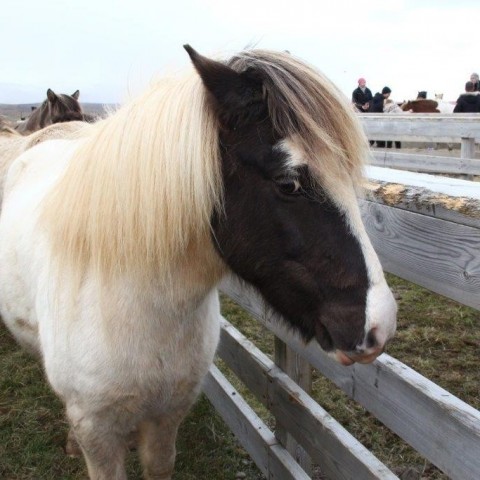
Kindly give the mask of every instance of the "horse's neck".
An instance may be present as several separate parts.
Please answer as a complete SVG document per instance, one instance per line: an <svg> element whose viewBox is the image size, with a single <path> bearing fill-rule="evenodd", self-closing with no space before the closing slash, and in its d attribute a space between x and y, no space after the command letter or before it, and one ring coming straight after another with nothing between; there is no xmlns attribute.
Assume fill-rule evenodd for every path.
<svg viewBox="0 0 480 480"><path fill-rule="evenodd" d="M18 129L19 131L24 132L33 132L51 124L51 119L49 113L49 109L48 104L45 103L33 111L32 113L24 123L23 129Z"/></svg>

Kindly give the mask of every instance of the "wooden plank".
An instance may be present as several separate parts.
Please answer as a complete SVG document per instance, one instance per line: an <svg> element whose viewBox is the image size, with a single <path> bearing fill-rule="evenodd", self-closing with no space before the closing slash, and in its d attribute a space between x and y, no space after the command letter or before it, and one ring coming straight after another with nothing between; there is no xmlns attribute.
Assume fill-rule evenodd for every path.
<svg viewBox="0 0 480 480"><path fill-rule="evenodd" d="M371 166L366 171L369 180L366 186L365 195L367 200L397 208L406 210L462 224L480 228L480 183L444 177Z"/></svg>
<svg viewBox="0 0 480 480"><path fill-rule="evenodd" d="M268 479L305 480L310 478L297 464L284 448L278 442L273 434L243 399L240 395L216 367L212 366L205 380L203 390L217 411L228 425L242 445L248 452L258 467Z"/></svg>
<svg viewBox="0 0 480 480"><path fill-rule="evenodd" d="M311 368L310 364L307 362L277 337L274 338L274 354L275 364L283 371L298 385L307 393L311 392L312 381ZM283 415L276 418L275 435L281 443L307 473L311 475L312 469L311 459L300 444L289 434L288 429L283 426L282 421Z"/></svg>
<svg viewBox="0 0 480 480"><path fill-rule="evenodd" d="M461 158L474 158L475 152L475 139L473 138L466 138L462 137L461 140Z"/></svg>
<svg viewBox="0 0 480 480"><path fill-rule="evenodd" d="M469 226L480 229L480 217L478 207L479 202L468 199L465 205L465 213L456 209L451 209L447 202L445 203L435 195L425 190L405 187L401 195L392 202L392 199L388 197L384 198L384 194L389 185L382 182L379 182L371 186L376 190L367 192L367 200L360 199L359 204L361 208L365 201L369 201L397 209L405 210L435 218L446 220L451 222ZM475 212L473 216L471 212Z"/></svg>
<svg viewBox="0 0 480 480"><path fill-rule="evenodd" d="M222 282L221 289L327 377L424 456L453 479L464 480L477 480L480 469L480 412L400 362L385 354L381 355L373 364L344 367L333 361L324 353L316 342L311 342L307 345L297 336L292 334L282 323L280 317L266 307L265 303L255 290L232 277L228 277Z"/></svg>
<svg viewBox="0 0 480 480"><path fill-rule="evenodd" d="M391 168L399 168L421 172L442 173L447 173L461 175L480 175L480 160L473 158L474 154L470 157L449 157L420 154L402 153L376 150L371 152L371 157L370 164L377 166Z"/></svg>
<svg viewBox="0 0 480 480"><path fill-rule="evenodd" d="M480 231L473 227L461 225L447 221L366 201L361 204L362 215L367 232L385 270L474 308L480 309L480 240Z"/></svg>
<svg viewBox="0 0 480 480"><path fill-rule="evenodd" d="M461 141L461 158L466 159L474 158L475 156L475 139L473 138L463 138L462 136ZM473 176L472 174L468 174L463 177L469 180L473 180Z"/></svg>
<svg viewBox="0 0 480 480"><path fill-rule="evenodd" d="M401 184L408 186L412 186L424 188L431 191L447 195L453 197L465 197L480 200L480 183L458 179L411 172L372 166L365 168L365 174L368 179Z"/></svg>
<svg viewBox="0 0 480 480"><path fill-rule="evenodd" d="M472 115L464 115L458 116L454 115L426 114L410 114L389 115L359 114L360 121L368 138L376 140L395 140L415 142L420 141L431 141L451 143L455 142L459 142L461 138L471 138L480 139L480 115L476 114Z"/></svg>
<svg viewBox="0 0 480 480"><path fill-rule="evenodd" d="M284 372L228 322L224 320L222 324L222 334L218 353L231 369L275 416L282 419L282 423L297 441L305 448L328 478L337 479L375 479L384 480L397 478L394 474L339 424Z"/></svg>

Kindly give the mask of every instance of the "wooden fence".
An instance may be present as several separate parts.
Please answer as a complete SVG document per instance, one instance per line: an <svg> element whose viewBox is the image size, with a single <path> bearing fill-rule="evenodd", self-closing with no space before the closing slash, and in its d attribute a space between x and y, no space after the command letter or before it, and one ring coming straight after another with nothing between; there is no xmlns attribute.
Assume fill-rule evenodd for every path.
<svg viewBox="0 0 480 480"><path fill-rule="evenodd" d="M395 140L405 142L443 142L453 145L461 144L459 156L451 157L419 153L420 154L404 153L390 149L373 151L371 163L378 166L413 170L421 172L461 174L471 176L480 174L480 160L475 159L475 143L480 142L480 114L409 114L385 115L362 114L360 117L365 129L368 138L372 140Z"/></svg>
<svg viewBox="0 0 480 480"><path fill-rule="evenodd" d="M234 278L228 278L220 285L222 290L271 331L276 336L274 360L270 359L225 320L223 324L218 355L277 420L274 434L215 366L211 369L204 387L205 393L260 469L268 479L309 479L312 474L312 462L320 466L323 475L331 479L377 479L386 480L398 478L309 396L311 366L329 379L452 479L477 480L480 472L480 412L389 355L383 354L373 364L344 367L331 360L314 341L306 347L302 340L290 332L253 289ZM443 179L372 167L368 172L372 180L368 195L360 203L365 225L385 270L480 310L480 184L454 179ZM391 127L375 126L373 114L364 123L368 135L381 140L403 139L410 132L414 141L427 139L425 122L422 118L419 126L401 118L383 121ZM480 138L480 124L467 118L465 122L434 120L440 127L434 138L440 141L451 141L455 137L444 125L454 125L455 131L467 138Z"/></svg>

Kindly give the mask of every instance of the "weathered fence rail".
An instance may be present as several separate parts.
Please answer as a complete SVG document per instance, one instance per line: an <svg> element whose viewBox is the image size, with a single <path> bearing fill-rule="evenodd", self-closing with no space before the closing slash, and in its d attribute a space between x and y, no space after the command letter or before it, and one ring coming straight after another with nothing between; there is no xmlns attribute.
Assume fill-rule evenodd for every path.
<svg viewBox="0 0 480 480"><path fill-rule="evenodd" d="M475 409L397 360L385 354L381 356L371 365L355 365L351 367L343 367L330 358L314 343L305 346L301 339L293 335L281 323L275 313L267 308L260 297L251 289L230 278L221 286L224 291L316 369L332 381L348 395L364 407L426 458L454 479L471 480L477 479L480 466L480 413ZM339 459L338 469L335 475L328 477L335 479L388 478L384 472L372 477L364 477L344 470ZM319 443L318 448L328 448L327 445Z"/></svg>
<svg viewBox="0 0 480 480"><path fill-rule="evenodd" d="M467 175L480 175L480 160L475 159L475 143L480 143L480 114L412 114L386 115L360 114L360 118L366 134L370 140L390 140L406 142L442 142L461 145L459 157L448 157L429 154L427 155L378 150L372 152L371 164L375 165L393 168L401 168L423 172L460 174Z"/></svg>
<svg viewBox="0 0 480 480"><path fill-rule="evenodd" d="M312 478L311 462L320 466L322 473L331 479L390 479L398 478L308 395L310 383L309 368L315 368L452 479L478 480L480 470L480 412L397 360L384 353L371 365L341 366L327 356L314 341L307 345L289 330L253 289L234 278L227 278L220 288L276 336L274 359L268 358L226 321L222 324L222 335L218 353L229 368L276 418L275 434L262 422L217 369L211 370L204 391L268 479ZM370 166L366 173L370 180L367 196L359 202L367 230L385 270L474 308L480 309L480 183ZM382 138L372 116L368 116L366 129L377 139L402 139L412 131L416 140L451 141L446 125L456 125L460 134L480 139L480 124L477 118L466 117L465 122L434 120L442 126L436 136L427 136L425 125L415 126L403 118L385 121L390 126Z"/></svg>

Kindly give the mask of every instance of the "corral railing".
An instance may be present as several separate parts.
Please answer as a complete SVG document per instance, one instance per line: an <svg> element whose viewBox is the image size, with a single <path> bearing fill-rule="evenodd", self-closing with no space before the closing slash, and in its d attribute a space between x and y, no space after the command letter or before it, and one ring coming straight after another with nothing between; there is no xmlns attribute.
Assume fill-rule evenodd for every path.
<svg viewBox="0 0 480 480"><path fill-rule="evenodd" d="M384 167L400 168L422 172L459 174L470 175L480 175L480 160L475 159L475 143L480 143L480 114L404 114L388 115L360 114L359 116L369 139L382 141L389 140L408 142L438 142L447 143L451 145L460 144L460 151L458 156L447 157L438 155L418 153L403 153L393 150L377 150L372 152L372 164Z"/></svg>
<svg viewBox="0 0 480 480"><path fill-rule="evenodd" d="M227 322L223 322L219 356L276 419L275 434L269 429L216 367L212 368L205 385L205 393L268 479L311 479L311 461L319 465L323 474L329 479L391 479L398 478L308 395L310 384L310 366L324 375L452 479L477 480L480 470L480 412L389 355L383 354L371 365L341 366L332 360L313 342L307 346L287 329L253 289L230 277L223 282L221 289L276 335L274 360L270 359ZM480 310L480 184L463 180L449 179L373 167L368 172L371 179L369 194L360 203L366 228L385 270L470 306ZM389 140L396 138L388 133Z"/></svg>

